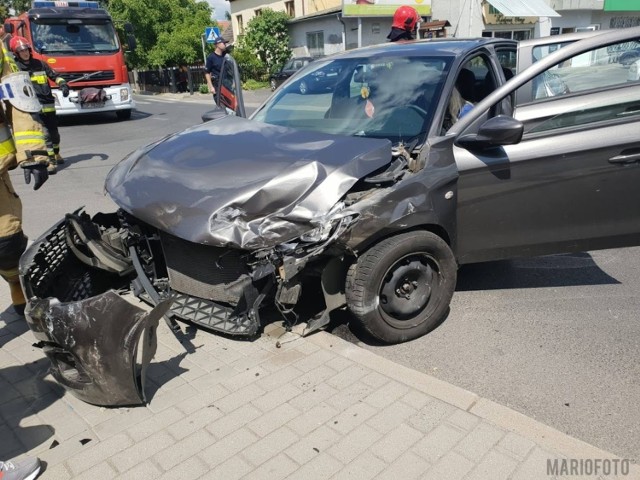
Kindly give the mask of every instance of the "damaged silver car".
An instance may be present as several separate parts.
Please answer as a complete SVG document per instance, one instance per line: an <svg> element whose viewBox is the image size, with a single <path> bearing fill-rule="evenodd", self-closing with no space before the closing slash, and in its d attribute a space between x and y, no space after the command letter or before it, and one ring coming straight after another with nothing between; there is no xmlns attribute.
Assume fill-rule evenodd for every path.
<svg viewBox="0 0 640 480"><path fill-rule="evenodd" d="M238 68L228 55L219 84L221 109L211 115L212 120L133 152L109 172L105 189L121 209L111 214L72 212L30 246L21 261L21 277L28 300L27 318L60 383L83 400L99 405L123 405L144 402L144 370L155 350L155 330L163 317L171 326L178 320L230 335L253 337L273 312L290 323L304 320L308 332L327 326L332 311L345 308L365 332L382 342L395 343L417 338L435 328L447 315L459 264L517 257L640 244L640 219L636 213L640 198L640 83L627 81L626 68L607 59L617 44L638 41L640 28L608 32L558 49L510 80L519 44L501 39L418 41L369 47L314 61L280 87L250 119L245 119ZM568 88L537 99L533 85L551 69ZM300 94L300 81L323 72L338 72L327 88Z"/></svg>

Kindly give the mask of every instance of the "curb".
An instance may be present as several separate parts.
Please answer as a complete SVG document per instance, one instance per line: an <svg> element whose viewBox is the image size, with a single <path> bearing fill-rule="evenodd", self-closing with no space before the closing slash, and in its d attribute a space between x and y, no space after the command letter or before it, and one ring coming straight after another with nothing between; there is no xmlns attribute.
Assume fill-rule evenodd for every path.
<svg viewBox="0 0 640 480"><path fill-rule="evenodd" d="M501 428L518 434L534 442L538 445L570 458L620 459L618 456L575 438L554 428L539 422L521 413L437 378L391 361L372 352L321 330L306 338L309 342L366 366L371 369L394 379L435 398L490 422ZM629 478L640 478L640 465L631 462Z"/></svg>

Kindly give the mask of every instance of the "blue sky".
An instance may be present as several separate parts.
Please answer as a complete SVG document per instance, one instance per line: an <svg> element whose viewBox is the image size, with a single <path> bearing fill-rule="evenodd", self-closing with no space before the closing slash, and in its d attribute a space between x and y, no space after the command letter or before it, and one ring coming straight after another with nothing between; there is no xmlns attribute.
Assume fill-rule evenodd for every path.
<svg viewBox="0 0 640 480"><path fill-rule="evenodd" d="M225 20L225 11L230 11L229 2L225 0L206 0L215 10L214 16L216 20Z"/></svg>

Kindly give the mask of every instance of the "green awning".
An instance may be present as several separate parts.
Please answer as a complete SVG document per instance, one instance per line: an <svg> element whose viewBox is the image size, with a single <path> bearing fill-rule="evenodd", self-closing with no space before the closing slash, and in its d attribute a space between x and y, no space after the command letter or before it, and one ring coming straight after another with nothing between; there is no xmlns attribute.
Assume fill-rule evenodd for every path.
<svg viewBox="0 0 640 480"><path fill-rule="evenodd" d="M604 11L607 12L630 11L640 11L640 0L605 0L604 5Z"/></svg>

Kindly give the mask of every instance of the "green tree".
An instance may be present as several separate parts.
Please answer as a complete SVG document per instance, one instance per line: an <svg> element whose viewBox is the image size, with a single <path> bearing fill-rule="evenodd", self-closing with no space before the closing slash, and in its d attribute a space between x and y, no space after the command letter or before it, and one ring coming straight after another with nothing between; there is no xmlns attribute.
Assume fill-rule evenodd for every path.
<svg viewBox="0 0 640 480"><path fill-rule="evenodd" d="M110 0L102 2L108 9L116 22L121 25L127 22L132 24L137 42L137 49L128 56L129 63L134 67L168 66L194 62L202 58L201 47L201 38L206 26L218 26L212 18L212 11L207 2L192 0Z"/></svg>
<svg viewBox="0 0 640 480"><path fill-rule="evenodd" d="M6 18L10 16L10 11L14 11L15 16L27 11L31 6L31 0L0 0L0 14L1 20L5 20Z"/></svg>
<svg viewBox="0 0 640 480"><path fill-rule="evenodd" d="M253 18L248 22L245 35L240 38L240 48L253 52L264 66L268 72L273 73L283 65L291 56L291 51L288 46L290 37L288 31L287 24L290 17L285 12L277 12L265 7L260 15Z"/></svg>

